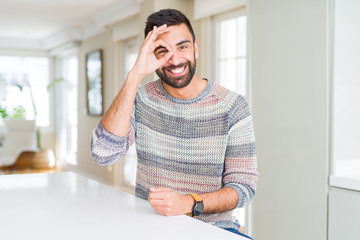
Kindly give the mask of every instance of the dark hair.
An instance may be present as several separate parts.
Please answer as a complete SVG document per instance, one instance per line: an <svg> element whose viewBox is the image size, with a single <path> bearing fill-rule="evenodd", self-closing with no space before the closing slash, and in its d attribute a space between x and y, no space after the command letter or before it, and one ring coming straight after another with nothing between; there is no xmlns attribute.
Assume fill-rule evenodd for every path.
<svg viewBox="0 0 360 240"><path fill-rule="evenodd" d="M193 39L194 42L195 40L195 35L193 29L189 20L183 13L175 9L163 9L159 11L154 13L153 13L148 17L145 28L145 38L149 32L152 31L154 26L158 27L164 24L168 26L179 25L183 23L185 24L192 35Z"/></svg>

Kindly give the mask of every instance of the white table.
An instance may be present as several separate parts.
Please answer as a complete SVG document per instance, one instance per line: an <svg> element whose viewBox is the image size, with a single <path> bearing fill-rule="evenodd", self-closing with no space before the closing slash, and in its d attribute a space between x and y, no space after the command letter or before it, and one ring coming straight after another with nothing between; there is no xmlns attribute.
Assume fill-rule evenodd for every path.
<svg viewBox="0 0 360 240"><path fill-rule="evenodd" d="M247 239L240 236L184 215L171 217L165 217L157 214L151 207L148 202L132 195L77 174L68 172L51 173L12 175L0 175L0 239L4 240L41 239L54 239L69 240L76 239L85 240L99 239L103 240L144 239L164 240L213 239Z"/></svg>

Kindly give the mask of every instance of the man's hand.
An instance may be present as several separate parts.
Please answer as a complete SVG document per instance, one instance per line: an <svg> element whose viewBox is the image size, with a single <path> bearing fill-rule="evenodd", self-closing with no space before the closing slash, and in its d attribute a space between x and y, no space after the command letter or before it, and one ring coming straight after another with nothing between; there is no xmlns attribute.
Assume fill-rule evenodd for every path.
<svg viewBox="0 0 360 240"><path fill-rule="evenodd" d="M143 78L165 64L171 57L174 54L168 44L160 39L156 40L159 35L170 30L165 24L159 27L154 27L152 31L149 32L141 47L140 52L135 64L128 74L125 82L121 90L104 116L101 121L102 126L108 131L118 136L124 137L128 135L130 124L131 115L137 90ZM158 58L155 56L154 51L159 46L163 47L166 53L162 56ZM123 124L118 124L120 122Z"/></svg>
<svg viewBox="0 0 360 240"><path fill-rule="evenodd" d="M166 216L170 216L179 215L183 214L190 213L193 205L194 201L192 197L187 195L182 195L169 188L162 188L158 187L156 188L150 188L149 198L148 199L150 204L155 211L160 214Z"/></svg>
<svg viewBox="0 0 360 240"><path fill-rule="evenodd" d="M160 39L156 40L159 35L168 31L167 25L163 25L159 27L154 26L153 30L149 32L144 41L141 47L140 52L134 66L131 71L132 72L137 74L141 79L147 75L153 72L166 63L171 57L174 54L168 44ZM162 57L158 58L155 56L154 51L159 46L166 48L167 52Z"/></svg>

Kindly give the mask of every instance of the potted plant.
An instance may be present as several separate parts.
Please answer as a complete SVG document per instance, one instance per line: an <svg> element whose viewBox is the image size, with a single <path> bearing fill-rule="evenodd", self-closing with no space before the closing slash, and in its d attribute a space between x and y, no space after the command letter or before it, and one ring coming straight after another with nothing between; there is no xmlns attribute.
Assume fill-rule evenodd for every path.
<svg viewBox="0 0 360 240"><path fill-rule="evenodd" d="M47 169L55 167L55 159L54 152L50 149L44 149L41 145L41 138L40 129L38 126L36 129L36 145L39 151L32 151L31 153L27 154L28 158L31 158L33 168L38 169ZM25 119L25 109L23 106L15 107L11 113L9 113L6 108L1 107L0 110L1 117L5 120L6 124L4 125L12 124L13 120ZM33 109L34 115L34 120L30 120L35 122L38 116L36 105L34 99L31 86L28 80L24 80L19 83L14 83L12 84L19 88L20 92L23 92L24 86L29 88L30 97ZM55 86L58 82L64 81L61 79L56 79L51 83L47 86L47 90L49 90Z"/></svg>
<svg viewBox="0 0 360 240"><path fill-rule="evenodd" d="M8 116L8 114L6 108L5 108L0 105L0 120L1 118L0 125L0 147L2 147L2 144L6 134L6 129L4 125L5 120Z"/></svg>
<svg viewBox="0 0 360 240"><path fill-rule="evenodd" d="M49 149L44 149L41 145L41 138L40 129L38 126L36 134L37 138L37 146L39 150L39 151L34 154L33 159L33 167L36 169L46 169L55 167L55 156L53 150ZM35 121L36 121L38 115L36 106L33 95L32 90L30 83L26 80L23 80L23 85L17 84L16 86L22 91L23 87L25 87L25 86L29 88L30 96L33 108ZM53 88L59 83L63 81L63 79L56 79L46 87L48 91Z"/></svg>
<svg viewBox="0 0 360 240"><path fill-rule="evenodd" d="M17 166L19 158L22 152L27 151L37 151L36 145L35 130L36 132L35 124L35 120L25 120L25 113L26 111L24 107L20 105L15 107L10 111L3 107L0 107L0 114L3 121L5 127L1 128L2 132L1 136L2 140L2 148L0 154L0 165L2 165L6 168L8 167ZM25 162L30 163L33 161L29 159ZM31 163L26 165L31 167Z"/></svg>

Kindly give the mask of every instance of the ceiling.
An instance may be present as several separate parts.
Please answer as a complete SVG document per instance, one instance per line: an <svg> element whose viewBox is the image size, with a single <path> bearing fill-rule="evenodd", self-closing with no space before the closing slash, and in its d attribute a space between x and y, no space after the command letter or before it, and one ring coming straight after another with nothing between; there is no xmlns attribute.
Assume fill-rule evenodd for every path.
<svg viewBox="0 0 360 240"><path fill-rule="evenodd" d="M97 32L104 28L108 25L122 18L125 18L137 13L139 9L139 0L0 0L0 48L16 48L49 49L59 44L59 38L67 38L71 40L79 40Z"/></svg>

